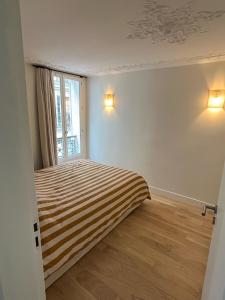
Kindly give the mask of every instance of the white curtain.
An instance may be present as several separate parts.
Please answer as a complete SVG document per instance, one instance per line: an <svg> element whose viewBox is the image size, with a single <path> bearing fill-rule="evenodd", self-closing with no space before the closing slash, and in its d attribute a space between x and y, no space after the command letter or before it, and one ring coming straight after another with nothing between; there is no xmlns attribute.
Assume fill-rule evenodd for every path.
<svg viewBox="0 0 225 300"><path fill-rule="evenodd" d="M57 164L57 152L56 129L56 117L54 97L54 92L52 71L46 68L36 67L36 86L37 96L38 114L40 134L41 147L43 167L45 168Z"/></svg>

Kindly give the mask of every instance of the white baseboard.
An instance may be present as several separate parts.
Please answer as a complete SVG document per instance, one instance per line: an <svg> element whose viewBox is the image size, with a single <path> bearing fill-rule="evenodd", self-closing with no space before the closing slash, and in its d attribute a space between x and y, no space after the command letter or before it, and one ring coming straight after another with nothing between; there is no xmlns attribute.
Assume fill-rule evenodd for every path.
<svg viewBox="0 0 225 300"><path fill-rule="evenodd" d="M152 193L160 196L169 198L173 200L180 201L188 203L191 203L199 206L202 207L202 205L212 205L212 204L205 202L195 198L186 196L184 195L169 191L153 186L149 185L150 191Z"/></svg>

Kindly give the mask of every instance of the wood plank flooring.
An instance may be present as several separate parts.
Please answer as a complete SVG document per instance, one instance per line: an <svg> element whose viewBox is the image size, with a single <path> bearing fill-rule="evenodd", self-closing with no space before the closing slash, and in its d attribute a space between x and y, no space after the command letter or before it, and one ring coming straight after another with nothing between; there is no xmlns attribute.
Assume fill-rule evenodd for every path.
<svg viewBox="0 0 225 300"><path fill-rule="evenodd" d="M201 208L194 205L174 201L154 195L152 201L147 201L129 216L102 241L47 290L47 300L117 300L121 299L128 300L200 300L212 230L212 215L201 217Z"/></svg>

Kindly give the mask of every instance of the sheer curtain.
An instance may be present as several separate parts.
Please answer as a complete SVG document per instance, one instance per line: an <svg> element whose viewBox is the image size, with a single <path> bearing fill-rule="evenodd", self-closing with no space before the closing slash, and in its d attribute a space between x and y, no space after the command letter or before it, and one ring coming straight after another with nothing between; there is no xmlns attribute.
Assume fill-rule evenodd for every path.
<svg viewBox="0 0 225 300"><path fill-rule="evenodd" d="M53 84L52 71L46 68L36 67L36 86L37 96L38 114L40 134L41 148L43 167L45 168L57 164L57 154L56 131L56 118L54 96L54 91Z"/></svg>

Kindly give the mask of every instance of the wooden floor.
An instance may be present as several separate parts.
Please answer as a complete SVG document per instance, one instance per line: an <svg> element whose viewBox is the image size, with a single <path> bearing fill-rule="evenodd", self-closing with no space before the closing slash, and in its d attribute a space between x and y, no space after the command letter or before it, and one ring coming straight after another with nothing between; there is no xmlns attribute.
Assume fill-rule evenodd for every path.
<svg viewBox="0 0 225 300"><path fill-rule="evenodd" d="M193 205L173 201L153 195L153 201L147 201L127 218L102 241L62 277L47 290L47 300L117 300L121 299L138 300L163 300L172 299L185 300L200 299L207 259L212 229L212 216L201 217L201 209Z"/></svg>

